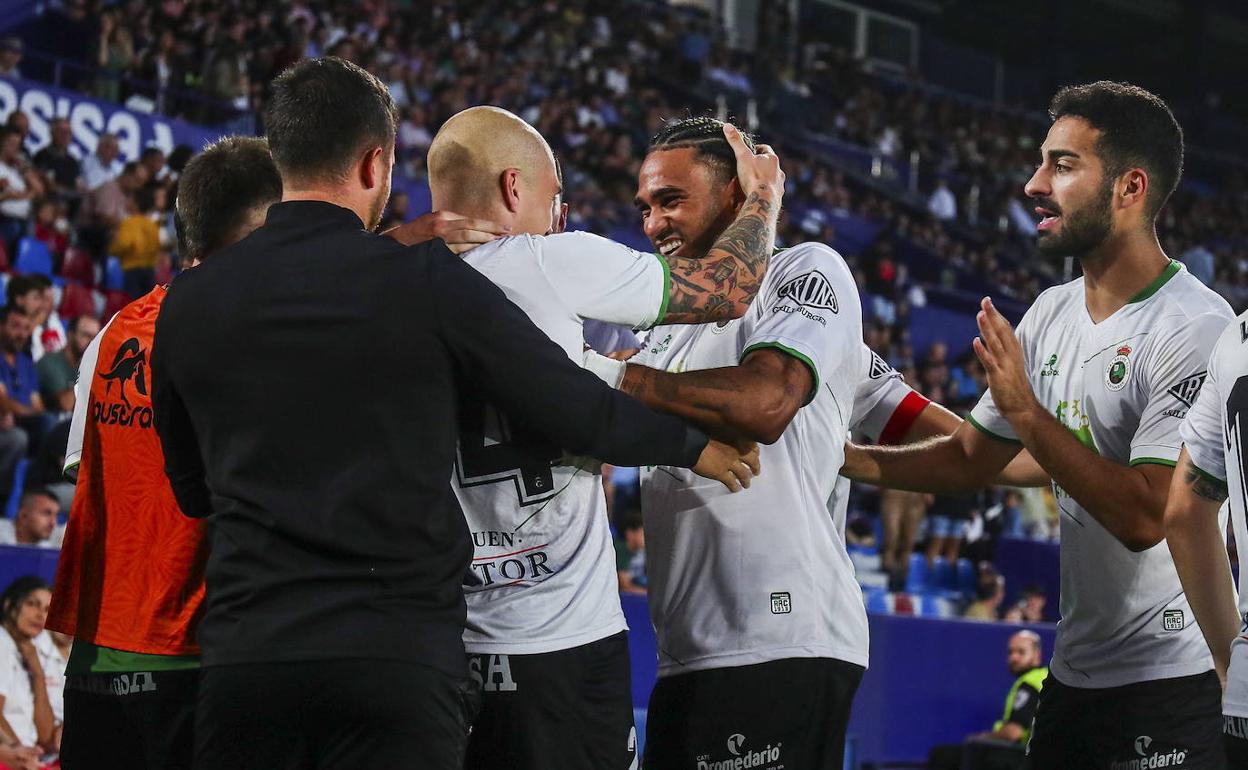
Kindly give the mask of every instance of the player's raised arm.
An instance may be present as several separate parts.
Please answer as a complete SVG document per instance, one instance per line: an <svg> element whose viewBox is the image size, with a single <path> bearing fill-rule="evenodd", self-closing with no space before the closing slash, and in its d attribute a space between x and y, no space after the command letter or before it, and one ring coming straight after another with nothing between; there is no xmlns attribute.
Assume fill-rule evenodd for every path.
<svg viewBox="0 0 1248 770"><path fill-rule="evenodd" d="M735 155L738 186L745 199L734 221L717 239L705 255L681 256L679 249L661 254L668 263L671 280L667 308L659 323L698 323L735 319L744 314L758 292L774 245L776 224L780 210L785 178L777 157L767 144L749 148L739 130L730 124L724 124L723 133Z"/></svg>

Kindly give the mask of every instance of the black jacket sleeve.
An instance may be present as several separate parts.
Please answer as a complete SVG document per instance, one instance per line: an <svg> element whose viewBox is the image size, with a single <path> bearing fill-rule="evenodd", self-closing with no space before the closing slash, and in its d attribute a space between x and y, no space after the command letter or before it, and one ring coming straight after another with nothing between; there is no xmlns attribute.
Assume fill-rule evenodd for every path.
<svg viewBox="0 0 1248 770"><path fill-rule="evenodd" d="M674 417L656 413L630 397L611 388L577 365L489 280L457 257L430 265L432 294L440 333L453 357L473 377L473 384L499 408L548 436L569 452L628 467L644 465L694 466L708 440L704 433Z"/></svg>
<svg viewBox="0 0 1248 770"><path fill-rule="evenodd" d="M157 321L151 356L153 420L162 448L165 464L165 470L180 509L186 515L198 519L212 514L211 497L205 476L205 467L196 432L188 412L174 382L170 368L175 362L169 360L166 351L176 350L178 333L177 322L169 318L170 298L165 301Z"/></svg>

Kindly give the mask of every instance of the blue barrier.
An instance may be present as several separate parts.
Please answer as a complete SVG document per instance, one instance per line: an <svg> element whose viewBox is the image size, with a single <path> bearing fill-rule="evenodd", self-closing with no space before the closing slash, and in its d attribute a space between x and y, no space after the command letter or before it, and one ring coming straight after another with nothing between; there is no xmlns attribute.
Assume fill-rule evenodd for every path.
<svg viewBox="0 0 1248 770"><path fill-rule="evenodd" d="M1007 624L869 614L872 661L856 697L849 730L859 762L893 762L922 760L933 745L961 742L968 734L988 729L1000 715L1005 696L1013 680L1005 665L1007 639L1021 627ZM655 639L644 597L626 595L621 597L628 622L635 708L645 709L658 667ZM1028 626L1041 634L1047 655L1052 649L1054 626Z"/></svg>
<svg viewBox="0 0 1248 770"><path fill-rule="evenodd" d="M0 545L0 592L18 577L33 574L39 576L50 582L54 579L60 550L16 545Z"/></svg>

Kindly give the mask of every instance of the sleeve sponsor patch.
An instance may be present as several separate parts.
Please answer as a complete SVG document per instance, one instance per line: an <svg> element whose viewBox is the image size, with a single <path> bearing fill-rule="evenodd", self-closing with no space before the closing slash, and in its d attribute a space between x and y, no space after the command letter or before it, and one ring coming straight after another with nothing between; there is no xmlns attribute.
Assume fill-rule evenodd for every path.
<svg viewBox="0 0 1248 770"><path fill-rule="evenodd" d="M1173 385L1167 392L1189 408L1193 405L1207 377L1207 372L1200 372Z"/></svg>
<svg viewBox="0 0 1248 770"><path fill-rule="evenodd" d="M839 305L831 283L819 270L812 270L791 279L781 286L778 292L778 302L772 309L772 313L796 313L826 326L827 322L823 315L813 311L825 310L837 315L839 311Z"/></svg>
<svg viewBox="0 0 1248 770"><path fill-rule="evenodd" d="M869 377L874 380L891 377L900 377L900 374L886 362L875 352L871 350L871 359L869 371Z"/></svg>

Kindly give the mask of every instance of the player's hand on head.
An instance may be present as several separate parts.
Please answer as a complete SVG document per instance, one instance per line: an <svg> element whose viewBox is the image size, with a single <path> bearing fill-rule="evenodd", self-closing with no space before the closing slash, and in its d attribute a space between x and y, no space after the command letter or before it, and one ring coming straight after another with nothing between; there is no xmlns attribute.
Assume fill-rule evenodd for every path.
<svg viewBox="0 0 1248 770"><path fill-rule="evenodd" d="M730 124L724 124L724 135L736 155L737 177L742 189L747 195L757 192L777 201L783 196L785 177L777 156L769 145L759 144L751 151L738 129Z"/></svg>
<svg viewBox="0 0 1248 770"><path fill-rule="evenodd" d="M437 238L444 240L453 252L460 253L508 234L511 228L488 220L467 217L451 211L444 210L427 213L411 221L387 230L382 234L392 238L405 245L413 245Z"/></svg>
<svg viewBox="0 0 1248 770"><path fill-rule="evenodd" d="M981 309L976 318L981 334L973 340L973 348L985 370L995 405L1011 423L1036 409L1039 405L1027 374L1022 348L1012 326L995 307L989 298L981 300Z"/></svg>
<svg viewBox="0 0 1248 770"><path fill-rule="evenodd" d="M711 438L693 469L698 475L721 482L730 492L736 492L743 488L749 488L751 479L760 472L758 448L754 442L738 442L734 445Z"/></svg>

